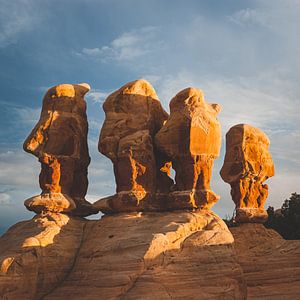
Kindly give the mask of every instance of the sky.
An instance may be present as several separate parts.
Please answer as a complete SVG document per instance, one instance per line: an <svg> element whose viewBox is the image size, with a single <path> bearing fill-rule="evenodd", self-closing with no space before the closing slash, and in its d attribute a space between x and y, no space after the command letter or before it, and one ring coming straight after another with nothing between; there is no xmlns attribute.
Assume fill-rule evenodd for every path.
<svg viewBox="0 0 300 300"><path fill-rule="evenodd" d="M249 1L223 0L80 0L0 0L0 153L0 232L18 221L31 218L33 214L25 209L23 200L40 193L38 182L40 167L37 158L21 150L23 142L39 119L42 98L49 87L63 83L89 83L93 89L86 96L89 126L89 147L92 160L89 169L89 186L87 199L92 202L116 192L111 162L97 151L99 133L104 120L102 104L106 96L128 82L140 78L148 80L154 87L165 110L169 111L169 100L181 90L189 86L203 89L207 102L218 103L223 107L219 115L223 136L221 155L215 161L211 188L222 197L212 209L223 217L232 215L234 208L230 195L230 186L221 180L219 174L224 158L225 135L231 126L241 123L246 123L262 129L271 139L270 151L274 159L276 175L267 181L269 185L269 196L265 205L277 208L294 192L299 192L300 166L300 84L300 61L299 57L300 41L300 0L253 0Z"/></svg>

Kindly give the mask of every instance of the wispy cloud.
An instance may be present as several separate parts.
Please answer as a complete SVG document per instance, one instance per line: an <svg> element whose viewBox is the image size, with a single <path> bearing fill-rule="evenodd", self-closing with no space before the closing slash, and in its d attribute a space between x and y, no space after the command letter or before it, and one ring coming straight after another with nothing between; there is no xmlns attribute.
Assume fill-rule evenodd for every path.
<svg viewBox="0 0 300 300"><path fill-rule="evenodd" d="M155 40L158 29L155 27L144 27L137 30L133 30L129 32L125 32L115 39L109 44L94 48L83 48L79 55L81 55L93 58L97 58L104 62L116 61L121 62L127 62L144 56L161 48L163 43L160 41Z"/></svg>
<svg viewBox="0 0 300 300"><path fill-rule="evenodd" d="M86 97L87 100L91 100L94 104L97 103L98 103L102 104L106 98L109 94L109 93L98 90L93 90L89 92Z"/></svg>
<svg viewBox="0 0 300 300"><path fill-rule="evenodd" d="M14 0L10 1L2 0L0 2L0 46L1 48L17 42L19 35L31 29L37 19L34 12L37 7L35 7L34 2L29 0Z"/></svg>
<svg viewBox="0 0 300 300"><path fill-rule="evenodd" d="M267 26L268 24L268 15L267 15L263 12L258 11L254 9L246 8L247 9L243 9L236 12L230 16L228 16L228 19L232 22L238 25L244 26L247 25L258 25Z"/></svg>
<svg viewBox="0 0 300 300"><path fill-rule="evenodd" d="M6 193L0 193L0 206L3 205L3 206L6 205L10 205L11 203L10 199L11 199L10 195Z"/></svg>

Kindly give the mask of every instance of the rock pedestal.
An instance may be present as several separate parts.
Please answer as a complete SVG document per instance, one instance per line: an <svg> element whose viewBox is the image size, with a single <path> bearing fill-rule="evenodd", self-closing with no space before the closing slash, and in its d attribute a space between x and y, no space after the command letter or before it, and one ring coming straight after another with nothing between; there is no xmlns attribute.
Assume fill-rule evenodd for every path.
<svg viewBox="0 0 300 300"><path fill-rule="evenodd" d="M155 139L155 143L158 149L168 157L172 161L172 165L176 173L175 178L176 184L173 190L175 191L169 195L170 201L168 201L172 210L172 199L175 206L179 202L185 204L185 208L210 208L218 201L219 197L210 189L210 182L212 173L213 161L219 154L221 143L221 131L220 124L217 117L221 107L217 104L209 104L205 102L203 92L194 88L187 88L177 94L170 102L170 116L165 124L156 135Z"/></svg>
<svg viewBox="0 0 300 300"><path fill-rule="evenodd" d="M125 85L107 97L103 105L105 113L105 120L100 134L99 143L99 151L106 156L113 162L117 194L111 197L110 200L115 211L135 211L140 209L144 206L151 205L147 202L154 197L157 189L168 189L168 185L172 185L172 180L168 177L168 173L160 170L166 163L153 144L154 136L162 126L168 115L163 109L153 87L146 80L136 80ZM106 204L106 199L99 201L96 206L101 207Z"/></svg>
<svg viewBox="0 0 300 300"><path fill-rule="evenodd" d="M24 143L24 150L36 156L41 164L41 171L39 179L42 194L26 200L25 205L28 209L38 213L42 211L63 212L67 212L76 215L85 216L97 212L85 199L86 192L88 187L87 170L90 160L88 151L87 138L88 126L86 112L86 104L83 96L90 90L89 85L85 84L74 85L70 84L62 84L49 89L44 97L41 115L37 124Z"/></svg>
<svg viewBox="0 0 300 300"><path fill-rule="evenodd" d="M236 207L236 221L240 223L251 222L266 222L268 215L264 208L264 204L268 195L268 186L263 182L274 175L274 166L272 158L268 148L270 143L268 137L260 129L244 124L240 124L232 127L226 135L226 153L224 163L220 173L223 180L231 185L231 195Z"/></svg>

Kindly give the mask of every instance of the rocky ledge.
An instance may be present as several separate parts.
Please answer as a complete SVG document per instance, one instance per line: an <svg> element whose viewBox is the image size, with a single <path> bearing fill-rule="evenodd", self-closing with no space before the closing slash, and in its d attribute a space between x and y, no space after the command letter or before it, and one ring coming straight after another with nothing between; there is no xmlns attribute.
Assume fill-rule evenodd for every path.
<svg viewBox="0 0 300 300"><path fill-rule="evenodd" d="M106 216L96 221L90 221L57 213L50 213L35 216L32 220L21 222L13 226L0 240L0 298L7 299L140 299L140 294L145 299L219 299L246 299L246 287L242 269L238 263L234 251L232 235L222 220L211 211L187 212L180 211L167 213L135 213Z"/></svg>
<svg viewBox="0 0 300 300"><path fill-rule="evenodd" d="M20 222L12 227L0 239L0 299L139 299L142 294L144 299L271 299L295 299L300 296L300 241L285 241L276 233L260 224L243 224L229 231L224 222L213 212L203 210L198 212L132 213L106 216L99 220L92 221L57 213L48 213L35 216L32 220Z"/></svg>

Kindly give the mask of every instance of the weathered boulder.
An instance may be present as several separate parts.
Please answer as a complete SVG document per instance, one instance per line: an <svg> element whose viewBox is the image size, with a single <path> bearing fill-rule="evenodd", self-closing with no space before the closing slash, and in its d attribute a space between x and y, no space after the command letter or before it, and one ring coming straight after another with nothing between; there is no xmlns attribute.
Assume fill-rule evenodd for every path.
<svg viewBox="0 0 300 300"><path fill-rule="evenodd" d="M140 210L145 206L150 205L147 201L155 196L156 190L165 190L172 184L172 180L168 176L168 172L164 172L160 170L166 163L163 157L155 148L153 144L153 140L155 135L162 126L168 115L163 109L153 87L146 80L136 80L125 85L107 97L103 105L105 113L105 120L100 134L99 143L99 151L113 161L117 195L112 196L113 208L113 212L128 211L135 211ZM94 206L101 210L104 200L101 200Z"/></svg>
<svg viewBox="0 0 300 300"><path fill-rule="evenodd" d="M62 212L68 212L73 214L85 216L95 212L97 212L85 199L88 184L87 173L87 168L90 162L88 150L87 138L88 126L86 112L86 104L83 96L88 92L90 88L88 84L62 84L49 89L44 97L40 119L35 127L24 143L23 149L39 158L41 165L41 171L39 179L42 194L31 198L25 201L25 205L28 209L39 213L43 211Z"/></svg>
<svg viewBox="0 0 300 300"><path fill-rule="evenodd" d="M187 88L178 93L170 102L170 116L165 124L156 135L155 139L155 143L158 149L162 152L172 161L172 165L176 172L175 178L176 184L174 192L169 195L171 199L169 202L170 208L181 206L181 208L210 208L218 201L219 197L210 189L210 183L214 159L219 155L221 143L221 128L217 116L220 111L220 106L217 104L209 104L205 102L203 92L195 88Z"/></svg>
<svg viewBox="0 0 300 300"><path fill-rule="evenodd" d="M262 183L274 174L274 164L269 149L270 142L266 134L259 129L249 125L244 124L240 124L232 127L226 135L226 153L223 166L220 172L222 179L231 185L231 195L236 207L236 221L240 223L251 222L263 222L267 220L268 215L264 208L264 204L268 195L268 185Z"/></svg>
<svg viewBox="0 0 300 300"><path fill-rule="evenodd" d="M61 214L38 215L33 220L19 223L11 228L0 240L0 298L9 299L137 299L246 299L246 283L241 269L236 260L233 245L233 237L222 220L212 212L204 210L199 212L135 213L106 216L96 221L78 219Z"/></svg>

